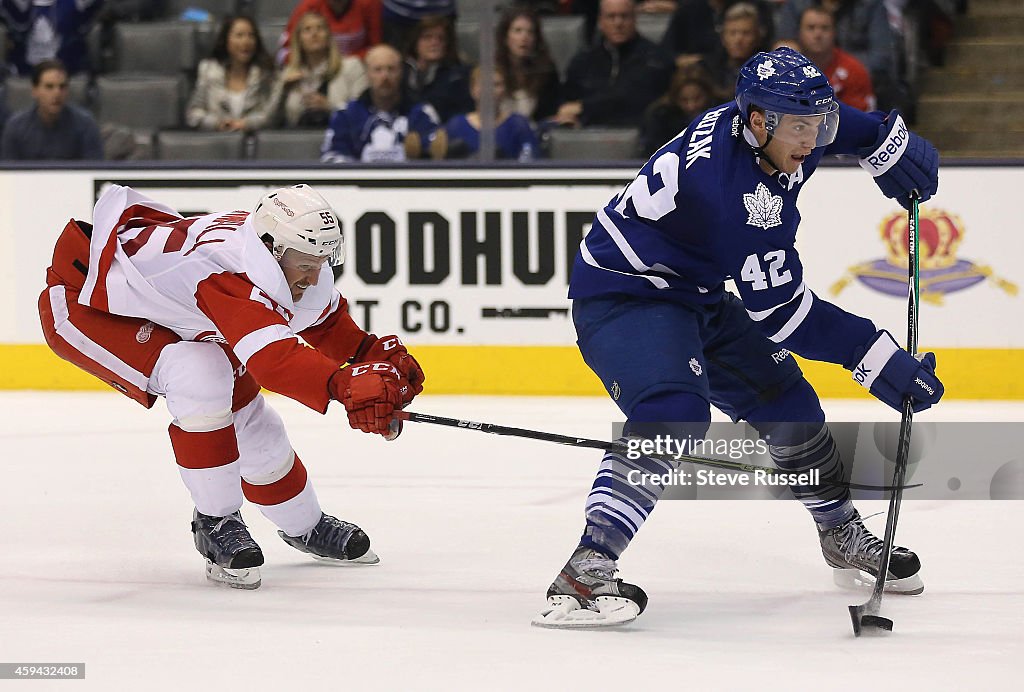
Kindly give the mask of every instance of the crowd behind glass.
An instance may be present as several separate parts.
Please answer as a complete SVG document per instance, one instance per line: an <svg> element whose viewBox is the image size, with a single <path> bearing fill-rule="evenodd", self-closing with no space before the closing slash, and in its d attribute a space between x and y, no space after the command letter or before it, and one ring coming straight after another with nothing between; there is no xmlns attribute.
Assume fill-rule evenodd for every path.
<svg viewBox="0 0 1024 692"><path fill-rule="evenodd" d="M494 123L494 158L525 161L548 157L608 159L646 157L678 133L701 111L730 99L739 66L755 52L785 44L802 50L832 81L841 100L863 110L899 108L912 120L916 93L908 74L906 45L920 46L927 59L940 63L954 0L521 0L517 3L444 0L225 0L0 0L0 18L6 31L4 99L0 103L3 132L0 157L6 160L66 160L183 158L170 142L187 132L204 133L195 140L211 148L220 140L242 143L236 158L245 158L283 132L306 133L275 157L329 164L480 158L481 126ZM170 104L148 122L140 115L158 99L146 90L160 81L146 69L172 76ZM494 27L493 71L485 75L478 64L481 24ZM177 75L180 40L147 39L146 29L196 42ZM563 143L589 133L584 157ZM482 23L481 12L493 6L497 14ZM128 101L112 96L119 86L128 92ZM481 101L493 104L493 113L481 114ZM911 12L927 21L905 22Z"/></svg>

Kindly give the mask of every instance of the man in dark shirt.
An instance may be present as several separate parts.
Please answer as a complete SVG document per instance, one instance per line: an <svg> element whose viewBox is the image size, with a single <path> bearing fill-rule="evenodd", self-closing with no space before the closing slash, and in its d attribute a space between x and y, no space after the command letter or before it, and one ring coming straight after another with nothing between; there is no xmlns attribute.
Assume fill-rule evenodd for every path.
<svg viewBox="0 0 1024 692"><path fill-rule="evenodd" d="M660 47L636 32L636 8L633 0L602 0L598 20L599 36L596 44L577 53L569 65L564 92L565 101L553 119L563 125L602 125L622 127L639 126L646 107L666 91L674 67L672 57Z"/></svg>
<svg viewBox="0 0 1024 692"><path fill-rule="evenodd" d="M11 115L4 129L0 157L9 160L103 160L103 148L99 129L93 117L85 110L68 103L68 73L59 60L46 60L35 66L32 76L34 106Z"/></svg>
<svg viewBox="0 0 1024 692"><path fill-rule="evenodd" d="M763 32L762 41L758 48L765 51L773 36L773 14L770 4L764 0L680 0L662 40L662 46L675 56L677 67L685 67L697 62L702 55L713 53L719 46L722 27L726 11L739 2L748 2L756 7Z"/></svg>

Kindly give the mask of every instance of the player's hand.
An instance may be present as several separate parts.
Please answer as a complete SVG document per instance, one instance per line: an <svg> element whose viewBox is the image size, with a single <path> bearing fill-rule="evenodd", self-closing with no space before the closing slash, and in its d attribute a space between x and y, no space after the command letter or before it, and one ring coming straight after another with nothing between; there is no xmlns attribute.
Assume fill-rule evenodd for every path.
<svg viewBox="0 0 1024 692"><path fill-rule="evenodd" d="M939 155L936 149L929 141L910 131L897 110L892 110L879 128L878 138L875 143L859 150L860 165L871 174L885 196L895 200L906 209L911 209L911 192L917 191L920 201L924 202L937 192Z"/></svg>
<svg viewBox="0 0 1024 692"><path fill-rule="evenodd" d="M881 329L864 349L864 354L853 368L853 379L868 389L877 398L896 410L901 411L905 397L911 397L913 410L918 413L937 403L944 393L944 387L935 374L936 360L933 353L926 353L919 357L915 357L899 347L889 332Z"/></svg>
<svg viewBox="0 0 1024 692"><path fill-rule="evenodd" d="M404 407L417 395L423 391L423 384L425 377L422 369L413 356L409 354L406 348L397 336L390 335L379 338L370 333L363 342L356 354L354 362L379 361L387 361L396 367L401 376L405 378L409 384L408 399L402 402Z"/></svg>
<svg viewBox="0 0 1024 692"><path fill-rule="evenodd" d="M332 398L341 402L347 410L350 426L364 432L380 434L391 440L401 432L400 421L396 431L394 412L402 407L408 384L391 363L378 361L357 364L340 370L331 377L328 386Z"/></svg>

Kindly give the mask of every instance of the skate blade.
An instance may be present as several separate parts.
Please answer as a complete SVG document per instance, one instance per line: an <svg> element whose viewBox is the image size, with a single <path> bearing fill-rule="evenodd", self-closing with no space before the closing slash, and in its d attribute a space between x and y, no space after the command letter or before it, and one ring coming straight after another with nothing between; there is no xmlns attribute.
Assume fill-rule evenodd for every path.
<svg viewBox="0 0 1024 692"><path fill-rule="evenodd" d="M333 558L325 557L310 553L313 558L319 561L331 564L340 565L374 565L379 564L380 558L376 555L372 549L368 549L366 553L357 558L345 560L341 560Z"/></svg>
<svg viewBox="0 0 1024 692"><path fill-rule="evenodd" d="M852 590L860 590L866 588L873 588L876 579L870 574L860 569L833 568L833 575L834 583L842 588ZM887 579L883 591L889 593L904 595L920 595L924 590L924 585L919 574L915 574L901 579Z"/></svg>
<svg viewBox="0 0 1024 692"><path fill-rule="evenodd" d="M217 584L227 586L231 588L247 590L254 590L260 587L261 583L260 571L258 567L238 569L223 568L207 560L206 567L206 575L208 580Z"/></svg>
<svg viewBox="0 0 1024 692"><path fill-rule="evenodd" d="M548 597L548 607L530 621L533 626L556 629L580 629L613 627L627 624L635 620L640 613L640 608L635 602L625 598L608 596L600 596L595 599L596 611L583 608L577 599L570 595Z"/></svg>

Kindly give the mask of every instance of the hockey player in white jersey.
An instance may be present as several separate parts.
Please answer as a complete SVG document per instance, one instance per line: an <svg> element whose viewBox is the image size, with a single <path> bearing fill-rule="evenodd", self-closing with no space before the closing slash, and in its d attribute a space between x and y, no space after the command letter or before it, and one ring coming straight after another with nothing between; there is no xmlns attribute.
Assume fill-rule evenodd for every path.
<svg viewBox="0 0 1024 692"><path fill-rule="evenodd" d="M92 224L71 219L58 240L38 309L47 343L59 355L149 408L162 396L173 419L168 432L178 469L195 505L192 526L196 548L206 558L208 579L238 588L258 588L263 555L239 514L244 497L257 506L289 545L322 560L363 565L379 562L364 530L323 512L303 464L290 444L281 419L260 394L260 386L290 397L324 414L331 399L344 404L351 427L393 439L401 432L395 413L422 390L424 373L397 337L370 335L355 324L333 282L331 266L344 260L344 237L334 208L306 184L278 189L264 196L252 212L232 211L187 218L129 188L113 185L97 200Z"/></svg>

